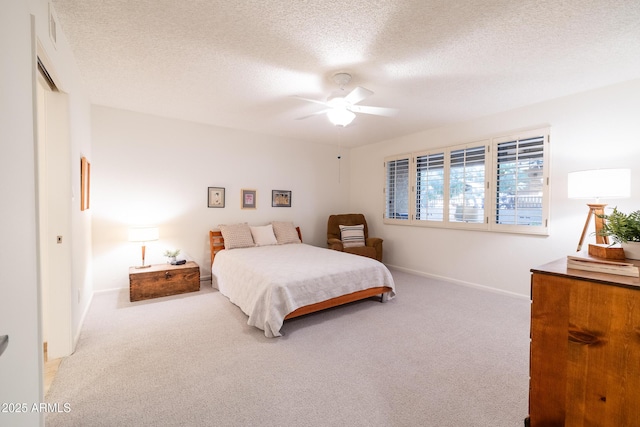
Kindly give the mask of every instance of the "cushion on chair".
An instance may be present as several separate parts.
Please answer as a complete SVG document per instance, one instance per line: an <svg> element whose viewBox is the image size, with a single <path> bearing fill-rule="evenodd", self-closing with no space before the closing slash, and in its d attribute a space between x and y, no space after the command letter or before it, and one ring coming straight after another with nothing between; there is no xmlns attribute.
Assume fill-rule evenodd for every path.
<svg viewBox="0 0 640 427"><path fill-rule="evenodd" d="M342 241L344 249L345 248L360 247L365 246L364 225L360 223L360 225L349 226L343 225L339 225L341 236L340 240Z"/></svg>
<svg viewBox="0 0 640 427"><path fill-rule="evenodd" d="M364 231L365 241L368 236L368 228L366 220L363 214L337 214L335 215L330 215L328 220L327 237L332 238L341 239L341 235L339 225L353 226L354 225L364 225Z"/></svg>
<svg viewBox="0 0 640 427"><path fill-rule="evenodd" d="M383 253L382 246L382 239L375 237L369 237L367 223L363 214L338 214L329 216L327 224L327 246L332 249L356 254L373 258L381 262ZM345 242L342 231L346 227L351 234ZM360 227L362 230L362 234L364 238L364 242L360 244ZM355 247L351 244L357 242ZM357 239L355 235L357 232Z"/></svg>

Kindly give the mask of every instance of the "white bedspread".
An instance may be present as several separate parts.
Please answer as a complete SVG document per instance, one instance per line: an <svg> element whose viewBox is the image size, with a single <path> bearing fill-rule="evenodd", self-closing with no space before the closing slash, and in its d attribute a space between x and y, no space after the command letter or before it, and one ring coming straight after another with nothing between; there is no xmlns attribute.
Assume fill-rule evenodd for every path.
<svg viewBox="0 0 640 427"><path fill-rule="evenodd" d="M220 251L216 256L212 268L213 285L232 302L241 308L243 312L249 316L248 324L262 329L267 337L281 336L280 331L286 315L300 307L361 290L381 286L389 286L394 290L388 293L388 298L395 297L395 285L391 274L384 264L369 258L303 244L288 244L227 250Z"/></svg>

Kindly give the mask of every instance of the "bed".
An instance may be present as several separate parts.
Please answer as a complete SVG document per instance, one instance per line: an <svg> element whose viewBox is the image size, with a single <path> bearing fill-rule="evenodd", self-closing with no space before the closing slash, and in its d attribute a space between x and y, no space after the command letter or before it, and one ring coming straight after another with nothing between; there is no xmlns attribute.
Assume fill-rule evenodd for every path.
<svg viewBox="0 0 640 427"><path fill-rule="evenodd" d="M246 247L226 249L223 234L220 230L210 230L212 285L249 316L247 323L262 330L267 337L281 337L280 330L285 320L355 301L377 296L384 302L395 296L395 285L391 274L384 264L372 259L351 254L313 246L302 243L300 229L289 224L297 235L297 242L254 245L247 243Z"/></svg>

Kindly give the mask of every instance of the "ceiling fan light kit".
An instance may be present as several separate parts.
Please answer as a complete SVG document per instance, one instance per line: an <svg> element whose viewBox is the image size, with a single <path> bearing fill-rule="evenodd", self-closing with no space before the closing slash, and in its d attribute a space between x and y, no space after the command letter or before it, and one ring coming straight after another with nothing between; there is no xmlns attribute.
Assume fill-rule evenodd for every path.
<svg viewBox="0 0 640 427"><path fill-rule="evenodd" d="M331 95L327 101L320 101L312 99L300 98L300 99L318 104L325 105L325 109L298 119L304 119L312 116L326 113L328 118L333 125L345 127L351 123L356 117L355 113L360 113L384 116L392 116L396 114L397 110L392 108L365 106L355 105L375 93L367 89L359 86L344 96ZM347 73L340 72L333 75L333 81L340 87L340 91L344 93L344 86L351 81L352 76Z"/></svg>
<svg viewBox="0 0 640 427"><path fill-rule="evenodd" d="M329 120L333 125L338 126L342 126L344 127L348 125L355 119L356 115L351 111L345 108L334 108L327 112L327 116Z"/></svg>

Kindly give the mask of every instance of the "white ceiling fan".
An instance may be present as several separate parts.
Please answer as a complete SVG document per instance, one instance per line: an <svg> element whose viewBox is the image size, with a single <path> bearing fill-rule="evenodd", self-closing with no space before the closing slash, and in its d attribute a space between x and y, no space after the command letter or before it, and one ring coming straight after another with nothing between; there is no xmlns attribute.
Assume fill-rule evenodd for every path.
<svg viewBox="0 0 640 427"><path fill-rule="evenodd" d="M326 114L330 121L337 126L346 126L350 124L355 117L355 113L359 113L383 116L394 116L399 110L391 108L356 105L368 97L375 93L363 87L357 87L347 94L344 94L344 86L350 82L352 76L347 73L340 72L333 75L333 81L340 86L340 92L332 94L326 101L321 101L313 99L298 97L297 98L325 106L326 108L315 113L296 119L299 120L322 114Z"/></svg>

